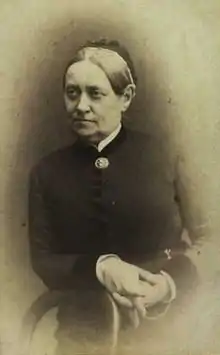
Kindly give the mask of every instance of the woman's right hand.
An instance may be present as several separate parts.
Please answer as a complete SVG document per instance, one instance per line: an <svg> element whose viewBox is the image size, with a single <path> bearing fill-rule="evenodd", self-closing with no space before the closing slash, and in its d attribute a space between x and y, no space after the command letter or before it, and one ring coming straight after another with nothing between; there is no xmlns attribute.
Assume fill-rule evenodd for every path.
<svg viewBox="0 0 220 355"><path fill-rule="evenodd" d="M154 274L148 271L126 262L122 260L116 255L108 255L103 258L101 257L97 263L96 268L96 274L98 279L111 294L118 305L125 307L136 312L139 317L144 318L146 315L146 308L150 307L158 303L165 301L170 293L170 286L163 274Z"/></svg>
<svg viewBox="0 0 220 355"><path fill-rule="evenodd" d="M140 280L140 269L134 265L128 263L123 261L116 256L109 256L98 262L96 268L96 274L98 279L102 284L111 294L116 303L120 306L128 308L131 318L135 318L131 321L136 325L139 324L139 317L144 318L146 314L146 311L144 303L144 298L146 295L146 287L151 287L150 285L144 284Z"/></svg>
<svg viewBox="0 0 220 355"><path fill-rule="evenodd" d="M116 256L110 256L98 262L96 268L96 274L98 279L107 289L111 293L117 293L123 296L135 297L140 296L145 296L144 290L142 285L139 279L139 268L134 265L128 263L123 261Z"/></svg>

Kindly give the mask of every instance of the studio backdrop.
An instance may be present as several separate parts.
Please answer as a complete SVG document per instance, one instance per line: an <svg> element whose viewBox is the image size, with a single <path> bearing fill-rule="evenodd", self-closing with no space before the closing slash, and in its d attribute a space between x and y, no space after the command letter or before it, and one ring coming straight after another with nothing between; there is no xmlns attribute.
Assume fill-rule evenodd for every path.
<svg viewBox="0 0 220 355"><path fill-rule="evenodd" d="M62 95L62 80L64 69L77 48L88 40L98 39L103 37L118 40L127 47L134 62L138 77L137 94L125 120L128 126L139 131L150 132L163 142L168 154L181 154L184 162L183 174L185 179L189 198L189 207L192 218L198 214L205 216L208 227L208 244L205 255L200 255L198 262L201 266L202 273L210 275L218 269L214 255L218 254L220 244L218 240L220 203L219 113L220 109L219 91L220 81L220 6L218 0L173 1L133 0L54 1L46 0L31 1L27 0L5 1L0 4L0 76L1 80L0 97L1 126L0 133L1 168L0 173L1 209L0 264L1 276L0 331L2 354L9 354L13 347L23 314L45 287L33 272L30 263L27 230L27 197L29 172L39 159L57 148L70 144L73 139L69 130Z"/></svg>

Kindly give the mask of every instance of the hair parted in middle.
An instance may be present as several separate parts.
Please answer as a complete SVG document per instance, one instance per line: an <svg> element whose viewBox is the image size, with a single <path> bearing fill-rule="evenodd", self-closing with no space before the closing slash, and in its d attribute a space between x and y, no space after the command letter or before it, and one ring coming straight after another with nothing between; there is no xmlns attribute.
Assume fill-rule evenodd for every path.
<svg viewBox="0 0 220 355"><path fill-rule="evenodd" d="M79 48L74 56L68 64L66 68L65 75L68 68L72 65L80 61L86 60L90 61L94 64L101 68L105 73L108 78L111 85L114 91L118 95L122 95L125 88L129 85L133 85L135 88L137 81L137 79L133 63L129 54L126 48L121 45L118 41L109 41L106 39L101 39L96 41L89 41L85 44L79 47Z"/></svg>

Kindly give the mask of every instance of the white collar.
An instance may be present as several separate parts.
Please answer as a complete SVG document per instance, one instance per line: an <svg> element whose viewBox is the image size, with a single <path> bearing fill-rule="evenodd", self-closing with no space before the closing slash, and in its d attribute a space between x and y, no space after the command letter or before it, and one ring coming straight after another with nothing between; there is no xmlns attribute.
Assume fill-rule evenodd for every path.
<svg viewBox="0 0 220 355"><path fill-rule="evenodd" d="M111 134L104 139L98 143L98 146L97 144L96 149L99 151L97 152L101 152L108 144L112 142L119 133L121 129L122 125L121 124L121 122L117 127Z"/></svg>

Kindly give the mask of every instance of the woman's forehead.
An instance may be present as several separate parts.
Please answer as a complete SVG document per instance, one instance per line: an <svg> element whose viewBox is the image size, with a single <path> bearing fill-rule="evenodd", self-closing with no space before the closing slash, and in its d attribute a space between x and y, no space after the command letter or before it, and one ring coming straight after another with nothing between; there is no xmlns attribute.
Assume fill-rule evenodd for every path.
<svg viewBox="0 0 220 355"><path fill-rule="evenodd" d="M123 58L115 52L114 51L103 48L98 48L100 47L95 48L91 47L85 47L77 53L76 58L79 57L73 62L87 61L97 66L102 70L103 70L105 74L115 73L119 73L124 71L127 66L127 64Z"/></svg>
<svg viewBox="0 0 220 355"><path fill-rule="evenodd" d="M65 80L66 84L72 84L82 86L99 86L108 88L112 86L111 85L107 76L103 70L97 65L88 60L82 60L84 61L80 61L73 64L67 69L66 76Z"/></svg>
<svg viewBox="0 0 220 355"><path fill-rule="evenodd" d="M104 64L110 69L115 69L119 70L123 68L127 65L127 63L122 56L121 56L116 52L112 50L106 48L98 47L85 47L83 50L85 58L86 59L93 61L97 61Z"/></svg>

